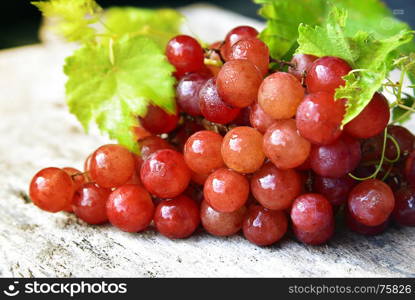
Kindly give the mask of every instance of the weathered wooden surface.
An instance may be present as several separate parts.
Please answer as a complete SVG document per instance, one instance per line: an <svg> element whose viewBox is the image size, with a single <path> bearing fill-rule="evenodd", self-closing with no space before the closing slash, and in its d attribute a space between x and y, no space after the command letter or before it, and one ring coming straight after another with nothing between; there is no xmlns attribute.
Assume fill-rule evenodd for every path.
<svg viewBox="0 0 415 300"><path fill-rule="evenodd" d="M61 71L63 59L69 52L68 47L50 39L48 43L0 52L0 272L0 276L28 277L33 276L142 276L146 277L207 276L374 276L415 276L415 228L390 228L385 234L375 237L362 237L343 230L327 245L319 247L308 247L287 238L273 247L260 248L250 244L240 236L228 238L215 238L201 232L186 240L172 241L157 234L152 230L139 234L126 234L108 226L88 226L66 213L51 214L41 211L31 204L27 196L27 186L34 173L45 166L72 166L81 168L83 160L91 151L107 140L97 135L85 135L74 117L68 113L64 103L63 87L65 79ZM190 25L196 33L206 40L212 41L224 35L229 28L238 24L247 23L246 19L223 12L206 18L199 9L186 9Z"/></svg>

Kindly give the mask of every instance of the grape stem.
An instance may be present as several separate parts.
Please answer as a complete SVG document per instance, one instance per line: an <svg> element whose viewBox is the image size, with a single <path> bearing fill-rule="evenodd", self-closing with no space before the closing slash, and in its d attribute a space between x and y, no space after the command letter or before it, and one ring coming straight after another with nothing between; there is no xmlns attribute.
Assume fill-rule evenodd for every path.
<svg viewBox="0 0 415 300"><path fill-rule="evenodd" d="M382 149L382 153L381 158L378 165L377 165L376 169L372 174L368 176L363 178L355 176L351 173L348 174L350 177L356 180L360 181L364 181L370 179L376 178L378 174L382 168L385 157L386 144L388 135L387 132L387 128L385 128L384 133L383 144Z"/></svg>
<svg viewBox="0 0 415 300"><path fill-rule="evenodd" d="M217 66L219 67L223 65L223 62L221 61L208 58L204 58L204 64L207 65Z"/></svg>
<svg viewBox="0 0 415 300"><path fill-rule="evenodd" d="M388 134L387 133L387 138L391 140L394 145L397 152L396 158L395 158L392 160L391 160L386 157L384 157L385 161L391 164L396 163L398 161L399 161L401 153L400 147L398 143L394 137Z"/></svg>
<svg viewBox="0 0 415 300"><path fill-rule="evenodd" d="M392 88L392 93L397 99L389 106L392 108L398 107L407 111L401 115L391 123L396 123L402 120L407 117L412 113L415 112L415 102L410 106L405 105L402 100L403 88L405 76L408 72L415 62L414 58L411 55L402 57L396 61L395 60L395 64L401 71L399 81L395 83L388 79L388 83L382 84L386 88ZM412 85L407 86L411 87ZM407 96L411 97L410 95Z"/></svg>
<svg viewBox="0 0 415 300"><path fill-rule="evenodd" d="M210 55L211 57L212 53L214 53L218 55L220 59L220 63L221 63L219 66L223 65L225 62L225 61L221 53L220 49L209 48L205 48L202 50L204 50L206 58L205 57L205 62L206 64L206 59L209 59L211 61L216 61L218 60L214 60L210 59ZM222 43L221 48L223 45ZM211 65L213 65L212 63Z"/></svg>
<svg viewBox="0 0 415 300"><path fill-rule="evenodd" d="M295 66L296 65L290 62L287 62L285 61L272 58L270 58L270 63L274 62L275 63L279 64L280 65L280 69L281 69L285 66L291 67L294 68Z"/></svg>
<svg viewBox="0 0 415 300"><path fill-rule="evenodd" d="M83 172L75 173L71 175L70 175L72 179L76 178L78 176L82 176L89 175L89 172L85 171L87 172Z"/></svg>
<svg viewBox="0 0 415 300"><path fill-rule="evenodd" d="M189 115L185 114L184 117L202 126L207 130L214 131L220 134L226 134L229 130L233 129L229 126L212 122L207 120L203 118L197 117L193 117Z"/></svg>

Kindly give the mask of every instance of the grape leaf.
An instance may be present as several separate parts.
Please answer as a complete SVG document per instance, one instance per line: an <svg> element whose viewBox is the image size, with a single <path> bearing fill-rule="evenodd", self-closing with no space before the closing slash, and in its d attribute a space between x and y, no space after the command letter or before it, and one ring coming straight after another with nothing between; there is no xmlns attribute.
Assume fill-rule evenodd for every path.
<svg viewBox="0 0 415 300"><path fill-rule="evenodd" d="M385 39L377 40L373 36L366 32L357 32L353 38L348 38L345 32L347 13L344 9L340 9L333 7L328 18L328 23L324 26L313 26L301 24L299 28L299 36L298 40L299 46L297 53L309 54L317 56L337 56L347 61L352 67L355 70L343 77L346 82L345 86L339 87L336 91L336 99L344 98L348 99L347 109L342 124L345 125L360 113L372 98L374 93L381 88L382 84L386 78L393 66L393 59L397 56L396 49L405 44L410 42L413 38L413 33L409 31L402 31L395 35Z"/></svg>
<svg viewBox="0 0 415 300"><path fill-rule="evenodd" d="M175 111L174 90L175 78L171 75L175 68L169 64L163 52L157 43L147 37L139 36L134 37L124 36L114 41L111 49L109 44L100 44L94 43L86 44L67 59L64 69L65 73L69 78L66 84L66 90L67 102L70 110L78 119L87 131L92 120L96 122L101 131L108 133L111 138L117 139L119 143L134 151L138 149L131 128L138 125L137 115L144 116L149 102L171 112Z"/></svg>
<svg viewBox="0 0 415 300"><path fill-rule="evenodd" d="M48 1L42 1L30 2L34 5L40 10L41 10L44 16L52 18L57 24L53 24L53 28L56 32L64 37L69 41L88 41L95 38L96 30L90 26L98 21L98 13L102 10L94 0L52 0Z"/></svg>
<svg viewBox="0 0 415 300"><path fill-rule="evenodd" d="M340 57L348 62L349 64L354 65L355 61L359 55L359 49L357 49L356 45L349 42L349 38L345 34L344 30L346 22L347 11L334 8L328 17L327 24L322 26L313 26L306 24L301 24L298 28L299 36L297 41L299 45L295 53L312 54L319 57L330 55L333 56Z"/></svg>
<svg viewBox="0 0 415 300"><path fill-rule="evenodd" d="M290 60L289 50L294 47L299 34L296 29L300 23L311 25L320 25L324 26L330 22L330 13L332 5L346 10L348 14L348 22L344 28L345 36L350 37L363 30L378 39L388 38L404 30L410 30L409 25L395 18L389 9L379 0L366 0L362 1L352 0L297 0L293 6L293 0L253 0L262 6L259 12L267 21L267 27L261 32L260 37L269 47L271 56L276 59L286 58ZM415 41L401 45L399 51L406 54L415 51Z"/></svg>
<svg viewBox="0 0 415 300"><path fill-rule="evenodd" d="M294 6L292 0L254 0L255 3L262 4L259 14L267 20L266 28L260 33L260 37L269 47L271 56L274 58L279 59L285 56L296 42L298 35L298 31L297 29L300 23L315 24L320 24L326 14L326 0L316 0L312 1L308 0L297 0Z"/></svg>
<svg viewBox="0 0 415 300"><path fill-rule="evenodd" d="M126 34L146 36L156 41L160 46L164 47L170 39L180 33L180 27L184 19L184 18L178 11L171 9L160 9L156 10L130 7L114 7L108 9L105 14L105 23L110 33L118 35Z"/></svg>

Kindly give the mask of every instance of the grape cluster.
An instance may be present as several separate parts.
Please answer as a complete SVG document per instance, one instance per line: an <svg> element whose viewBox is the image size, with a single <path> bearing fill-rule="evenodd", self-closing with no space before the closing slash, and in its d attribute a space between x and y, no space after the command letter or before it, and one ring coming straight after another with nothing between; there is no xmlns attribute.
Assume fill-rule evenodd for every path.
<svg viewBox="0 0 415 300"><path fill-rule="evenodd" d="M139 118L142 128L136 128L137 139L141 149L139 156L118 145L112 144L101 146L86 159L83 172L70 168L46 168L37 173L30 184L30 197L35 205L49 212L72 211L81 219L90 224L100 224L108 222L126 232L140 232L153 224L160 233L172 239L189 237L201 225L210 234L218 236L231 236L241 231L250 242L261 246L270 245L280 240L290 228L297 239L306 244L316 245L328 242L335 230L335 214L343 214L346 225L352 230L361 234L371 235L383 232L391 221L402 225L415 226L415 138L406 128L396 125L389 125L390 113L388 102L382 94L376 93L371 101L360 114L342 129L341 123L346 110L347 100L334 100L334 90L345 83L342 77L351 71L351 67L341 58L297 55L279 71L270 70L269 48L257 37L259 32L247 25L231 29L223 41L215 43L204 50L193 37L182 35L173 38L167 45L166 54L169 62L176 67L177 89L177 112L171 115L156 106L150 106L147 115Z"/></svg>

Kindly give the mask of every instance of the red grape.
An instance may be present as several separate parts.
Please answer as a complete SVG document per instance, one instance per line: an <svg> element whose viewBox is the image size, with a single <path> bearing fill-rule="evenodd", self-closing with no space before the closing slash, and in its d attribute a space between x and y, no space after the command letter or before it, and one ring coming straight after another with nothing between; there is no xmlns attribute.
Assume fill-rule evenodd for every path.
<svg viewBox="0 0 415 300"><path fill-rule="evenodd" d="M288 226L287 218L283 211L279 211L269 210L259 205L252 205L248 208L248 212L245 218L243 225L243 232L245 237L252 243L261 246L266 246L271 245L275 243L281 239L285 234L287 230Z"/></svg>
<svg viewBox="0 0 415 300"><path fill-rule="evenodd" d="M147 130L140 126L134 126L132 130L133 130L134 136L137 141L139 141L145 138L146 137L151 136L151 133L147 131Z"/></svg>
<svg viewBox="0 0 415 300"><path fill-rule="evenodd" d="M234 44L231 49L228 57L229 61L241 59L250 61L254 65L258 68L258 69L263 77L268 73L269 63L269 51L268 47L265 43L260 40L256 38L247 39L241 40Z"/></svg>
<svg viewBox="0 0 415 300"><path fill-rule="evenodd" d="M367 138L372 137L382 132L388 124L390 116L390 110L388 102L386 98L381 94L375 93L372 99L359 115L345 125L344 129L348 134L356 138Z"/></svg>
<svg viewBox="0 0 415 300"><path fill-rule="evenodd" d="M415 150L413 151L412 151L406 160L405 165L405 176L407 180L410 185L415 186Z"/></svg>
<svg viewBox="0 0 415 300"><path fill-rule="evenodd" d="M311 169L310 157L309 155L305 162L303 163L297 167L296 168L297 170L302 171L307 171Z"/></svg>
<svg viewBox="0 0 415 300"><path fill-rule="evenodd" d="M251 107L249 106L240 110L240 111L237 117L233 120L233 124L237 125L238 126L251 126L250 121L250 119Z"/></svg>
<svg viewBox="0 0 415 300"><path fill-rule="evenodd" d="M312 55L302 54L297 54L295 55L294 55L291 61L292 66L288 67L288 72L293 75L301 82L302 82L306 75L309 69L312 64L318 57Z"/></svg>
<svg viewBox="0 0 415 300"><path fill-rule="evenodd" d="M175 129L177 125L179 120L179 116L177 111L173 114L168 113L159 107L153 105L149 105L148 108L147 113L145 117L140 117L139 119L141 124L145 129L153 134L157 134L168 133Z"/></svg>
<svg viewBox="0 0 415 300"><path fill-rule="evenodd" d="M388 134L392 136L395 140L399 146L400 152L400 159L407 157L411 153L414 148L415 142L415 138L413 134L409 130L404 127L397 125L389 125L387 130ZM397 156L397 150L395 144L388 138L386 146L386 157L390 159L390 160L394 160ZM383 144L383 133L381 136L382 146Z"/></svg>
<svg viewBox="0 0 415 300"><path fill-rule="evenodd" d="M33 203L41 209L50 212L58 212L68 207L72 200L74 192L74 184L72 179L66 172L58 168L50 167L41 170L34 176L30 184L29 195Z"/></svg>
<svg viewBox="0 0 415 300"><path fill-rule="evenodd" d="M135 171L135 160L131 152L122 146L113 144L109 144L100 147L94 152L91 159L90 174L92 180L102 187L109 188L121 186L129 180Z"/></svg>
<svg viewBox="0 0 415 300"><path fill-rule="evenodd" d="M61 169L66 172L72 179L74 183L74 190L76 190L80 188L81 186L85 184L87 180L82 172L74 168L70 167L65 167Z"/></svg>
<svg viewBox="0 0 415 300"><path fill-rule="evenodd" d="M251 127L241 126L233 129L228 132L223 139L222 147L221 151L224 162L230 168L241 173L250 173L254 172L262 166L265 158L262 145L263 136L258 131Z"/></svg>
<svg viewBox="0 0 415 300"><path fill-rule="evenodd" d="M199 208L195 202L187 196L182 195L178 197L170 200L164 200L158 204L155 212L154 219L155 225L158 231L163 235L171 239L185 238L191 235L197 228L200 222Z"/></svg>
<svg viewBox="0 0 415 300"><path fill-rule="evenodd" d="M313 171L321 176L337 178L344 176L356 168L360 161L361 155L360 145L358 141L346 135L343 135L333 143L329 145L323 145L321 146L313 145L310 155L310 161Z"/></svg>
<svg viewBox="0 0 415 300"><path fill-rule="evenodd" d="M241 109L237 108L233 108L229 106L219 97L216 85L216 79L212 78L213 79L209 79L201 89L199 94L200 102L199 101L201 111L203 116L209 121L221 124L225 124L229 123L235 119L238 115Z"/></svg>
<svg viewBox="0 0 415 300"><path fill-rule="evenodd" d="M381 224L386 221L394 209L395 201L393 193L389 186L381 181L375 179L371 179L362 182L353 188L353 189L349 195L348 202L348 207L350 212L357 222L367 226L376 226Z"/></svg>
<svg viewBox="0 0 415 300"><path fill-rule="evenodd" d="M249 192L249 182L244 176L231 170L221 168L212 173L207 179L204 186L204 196L206 201L216 210L220 212L232 212L237 210L245 204L248 198Z"/></svg>
<svg viewBox="0 0 415 300"><path fill-rule="evenodd" d="M183 194L187 196L193 200L199 205L200 205L204 198L203 193L203 187L199 185L195 184L190 184Z"/></svg>
<svg viewBox="0 0 415 300"><path fill-rule="evenodd" d="M345 105L345 101L341 100L334 100L333 95L325 92L318 92L318 93L306 95L304 99L297 109L296 120L297 127L301 135L306 138L311 142L315 144L331 144L341 135L341 131L340 127L346 110Z"/></svg>
<svg viewBox="0 0 415 300"><path fill-rule="evenodd" d="M190 169L194 172L201 174L209 174L214 171L214 170L224 166L224 164L221 153L221 148L223 137L219 134L212 131L205 130L194 133L188 140L185 145L183 153L186 163Z"/></svg>
<svg viewBox="0 0 415 300"><path fill-rule="evenodd" d="M73 209L75 214L81 219L86 222L90 224L101 224L107 222L108 220L106 209L106 204L110 194L111 194L111 189L103 188L96 185L92 183L88 183L83 186L76 191L73 200Z"/></svg>
<svg viewBox="0 0 415 300"><path fill-rule="evenodd" d="M231 47L236 43L241 40L256 38L258 35L258 31L254 28L250 26L240 26L233 28L226 36L224 42L229 44Z"/></svg>
<svg viewBox="0 0 415 300"><path fill-rule="evenodd" d="M213 235L218 236L230 236L235 234L241 230L243 221L246 211L246 207L244 206L233 212L219 212L213 209L206 201L202 201L200 212L202 225L206 231Z"/></svg>
<svg viewBox="0 0 415 300"><path fill-rule="evenodd" d="M293 230L294 234L299 241L305 244L316 246L316 245L320 245L325 243L333 236L335 228L334 220L332 220L329 224L324 227L318 228L314 231L304 231L299 229L295 226L293 226Z"/></svg>
<svg viewBox="0 0 415 300"><path fill-rule="evenodd" d="M264 111L258 103L254 103L251 107L249 119L250 119L250 124L261 133L264 134L268 128L269 127L273 124L275 120L265 113Z"/></svg>
<svg viewBox="0 0 415 300"><path fill-rule="evenodd" d="M415 187L407 187L399 190L395 193L395 207L393 213L393 217L396 222L402 225L409 226L415 226Z"/></svg>
<svg viewBox="0 0 415 300"><path fill-rule="evenodd" d="M205 128L200 124L193 120L186 118L185 117L183 124L181 124L175 131L173 135L172 133L169 137L170 142L174 145L181 151L183 151L185 144L190 136L199 131L205 130Z"/></svg>
<svg viewBox="0 0 415 300"><path fill-rule="evenodd" d="M297 110L297 108L303 99L304 95L304 89L299 81L291 74L283 72L276 72L265 78L259 88L258 95L258 102L267 115L275 119L288 119L294 116Z"/></svg>
<svg viewBox="0 0 415 300"><path fill-rule="evenodd" d="M205 182L209 175L210 174L200 174L192 172L191 179L193 182L199 185L204 185Z"/></svg>
<svg viewBox="0 0 415 300"><path fill-rule="evenodd" d="M174 147L165 140L157 136L151 136L147 137L140 141L141 151L141 156L143 160L146 160L150 155L159 150L166 149L176 150L174 148Z"/></svg>
<svg viewBox="0 0 415 300"><path fill-rule="evenodd" d="M343 86L345 82L342 77L348 74L352 70L348 63L341 59L336 57L327 56L315 60L309 68L305 81L306 83L308 93L323 92L334 93L336 88Z"/></svg>
<svg viewBox="0 0 415 300"><path fill-rule="evenodd" d="M132 176L125 184L133 184L142 185L141 179L140 177L139 172L135 171Z"/></svg>
<svg viewBox="0 0 415 300"><path fill-rule="evenodd" d="M91 181L90 175L91 165L92 154L88 155L88 156L84 162L84 168L85 176L84 174L86 181Z"/></svg>
<svg viewBox="0 0 415 300"><path fill-rule="evenodd" d="M302 190L302 180L300 176L296 171L291 169L283 170L277 169L271 162L267 162L262 168L255 172L251 180L251 190L255 198L260 204L269 209L276 210L282 210L290 208L292 203L297 196L299 196Z"/></svg>
<svg viewBox="0 0 415 300"><path fill-rule="evenodd" d="M274 124L269 127L264 135L263 144L265 155L274 163L277 168L284 169L288 169L297 167L304 163L309 155L310 151L311 145L306 139L300 136L297 130L295 120L290 119L288 120L279 120L274 122Z"/></svg>
<svg viewBox="0 0 415 300"><path fill-rule="evenodd" d="M177 76L183 75L188 72L194 72L200 70L204 65L204 54L203 50L198 41L191 37L186 35L178 35L169 41L166 47L166 54L169 61L176 69Z"/></svg>
<svg viewBox="0 0 415 300"><path fill-rule="evenodd" d="M152 154L143 164L141 170L141 180L146 189L151 193L161 198L172 198L181 194L187 187L191 178L191 173L185 162L182 154L173 150L167 149L163 149Z"/></svg>
<svg viewBox="0 0 415 300"><path fill-rule="evenodd" d="M229 60L229 56L232 46L238 42L238 41L247 39L256 38L259 34L257 30L254 28L250 26L240 26L232 29L227 35L221 48L221 52L222 56L225 60Z"/></svg>
<svg viewBox="0 0 415 300"><path fill-rule="evenodd" d="M320 194L324 196L330 201L333 206L339 206L346 203L348 198L349 193L356 184L356 181L351 178L351 177L347 175L339 178L333 178L316 175L314 178L314 182L313 186L315 191Z"/></svg>
<svg viewBox="0 0 415 300"><path fill-rule="evenodd" d="M177 86L176 91L177 102L182 111L188 114L193 116L197 116L201 115L199 103L199 93L201 88L210 77L205 74L193 73L189 73L181 78Z"/></svg>
<svg viewBox="0 0 415 300"><path fill-rule="evenodd" d="M382 167L381 172L379 172L378 178L382 178L385 176L385 172L389 172L384 182L390 186L393 191L396 191L406 184L405 180L405 176L404 176L402 167L403 163L401 161L401 163L395 166L388 166L384 169ZM386 163L385 166L386 167Z"/></svg>
<svg viewBox="0 0 415 300"><path fill-rule="evenodd" d="M233 107L242 108L247 107L257 100L258 89L261 84L262 80L261 74L254 64L246 60L239 59L226 62L222 67L217 77L216 81L218 94L225 103Z"/></svg>
<svg viewBox="0 0 415 300"><path fill-rule="evenodd" d="M110 194L106 207L108 218L111 224L126 232L138 232L146 229L152 220L154 212L154 206L150 196L145 189L138 185L127 184L118 188Z"/></svg>
<svg viewBox="0 0 415 300"><path fill-rule="evenodd" d="M333 210L332 206L328 200L323 196L319 194L303 194L295 199L291 211L291 219L296 229L303 232L317 232L326 227L330 225L333 221Z"/></svg>
<svg viewBox="0 0 415 300"><path fill-rule="evenodd" d="M347 210L346 215L346 224L349 229L360 234L365 235L377 235L383 233L387 228L389 224L389 220L387 220L379 225L375 226L369 226L359 223Z"/></svg>
<svg viewBox="0 0 415 300"><path fill-rule="evenodd" d="M371 162L380 160L382 153L384 137L383 133L379 135L375 136L361 141L361 150L362 162ZM396 153L395 152L395 157L391 157L392 160L396 157Z"/></svg>

